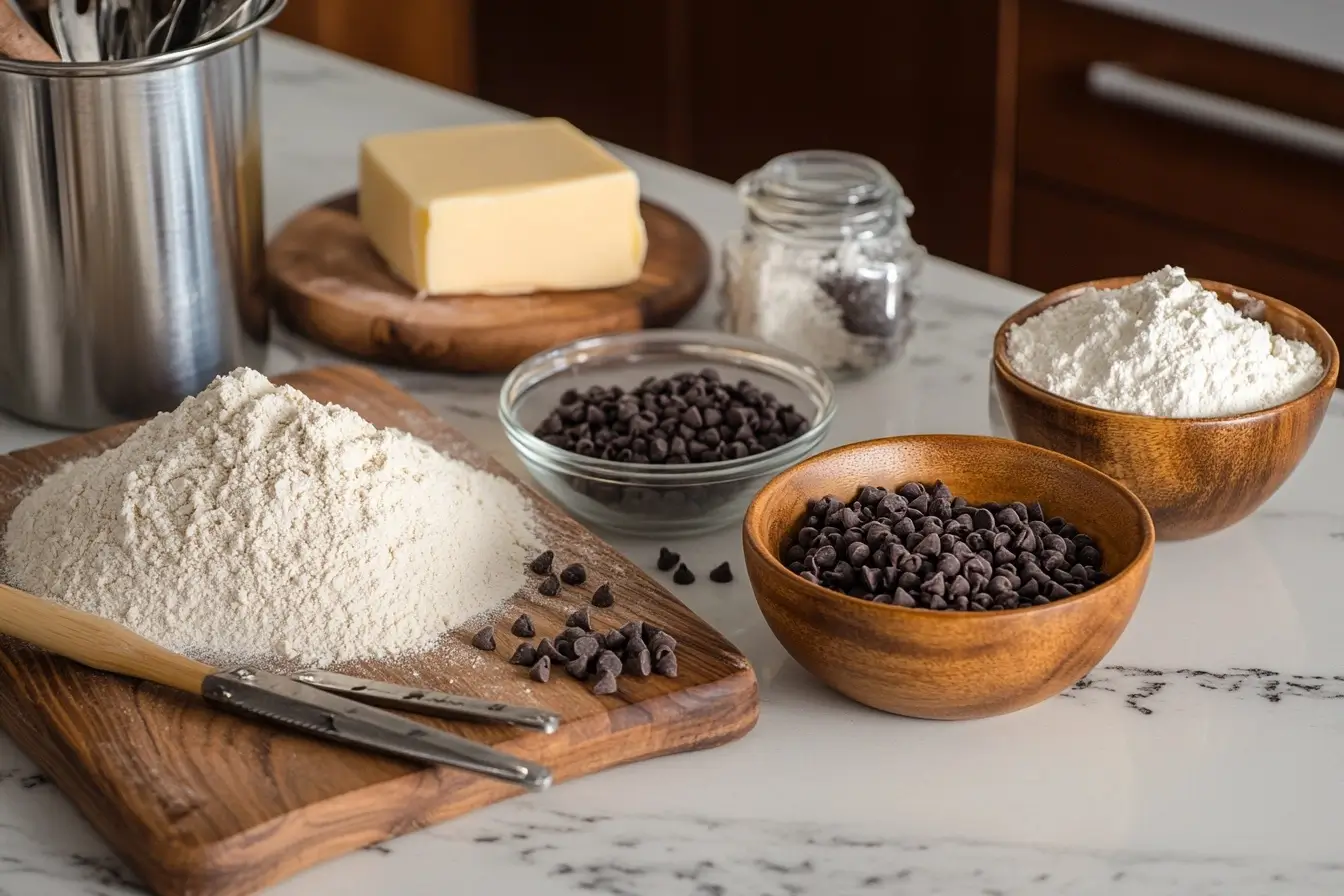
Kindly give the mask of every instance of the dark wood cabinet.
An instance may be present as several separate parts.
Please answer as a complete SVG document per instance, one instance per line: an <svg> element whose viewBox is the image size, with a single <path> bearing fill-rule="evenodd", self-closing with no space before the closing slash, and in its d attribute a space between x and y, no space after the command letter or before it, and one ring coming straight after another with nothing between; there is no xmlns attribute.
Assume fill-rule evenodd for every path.
<svg viewBox="0 0 1344 896"><path fill-rule="evenodd" d="M1012 278L1043 290L1086 279L1146 272L1164 264L1180 264L1193 273L1268 293L1302 307L1329 328L1337 340L1344 338L1344 249L1337 232L1344 217L1344 163L1292 145L1293 124L1282 116L1335 129L1344 128L1344 75L1060 0L1025 0L1021 13L1018 95L1017 187L1014 202Z"/></svg>
<svg viewBox="0 0 1344 896"><path fill-rule="evenodd" d="M1336 236L1344 213L1344 160L1297 147L1263 123L1278 118L1326 130L1344 146L1344 74L1063 0L399 0L291 0L281 30L531 114L564 116L594 135L730 182L782 151L810 148L846 149L872 155L893 170L917 208L911 229L934 254L1045 290L1082 279L1146 272L1167 263L1281 297L1304 308L1344 339L1344 244ZM1160 92L1196 90L1203 101L1251 115L1251 122L1211 121L1148 101L1154 84Z"/></svg>
<svg viewBox="0 0 1344 896"><path fill-rule="evenodd" d="M995 252L1007 258L1005 223L994 227L995 179L1012 177L997 157L997 130L1012 110L1000 104L996 73L1001 63L999 17L1007 4L992 0L737 0L728 3L681 0L569 0L560 4L531 0L492 0L475 5L475 47L477 91L483 98L536 115L561 115L592 134L730 182L783 151L817 148L847 149L873 156L891 169L917 207L912 226L918 239L938 255L981 268L988 267Z"/></svg>

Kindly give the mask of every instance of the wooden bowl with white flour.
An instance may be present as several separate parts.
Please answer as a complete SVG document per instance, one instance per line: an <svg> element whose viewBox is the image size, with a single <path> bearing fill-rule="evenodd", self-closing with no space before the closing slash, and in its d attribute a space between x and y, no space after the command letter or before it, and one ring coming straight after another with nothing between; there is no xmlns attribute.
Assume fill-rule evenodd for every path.
<svg viewBox="0 0 1344 896"><path fill-rule="evenodd" d="M1252 513L1280 487L1306 453L1324 417L1339 373L1339 351L1325 328L1301 310L1263 294L1218 282L1198 280L1222 302L1268 324L1276 335L1310 344L1319 354L1325 371L1317 383L1298 396L1264 409L1221 416L1160 416L1111 410L1059 396L1021 376L1010 363L1009 336L1014 327L1089 290L1112 290L1135 284L1141 277L1123 277L1088 282L1058 289L1017 311L1000 326L993 343L992 380L1006 422L1014 438L1071 456L1121 481L1143 501L1153 518L1159 539L1173 540L1199 537L1228 527Z"/></svg>

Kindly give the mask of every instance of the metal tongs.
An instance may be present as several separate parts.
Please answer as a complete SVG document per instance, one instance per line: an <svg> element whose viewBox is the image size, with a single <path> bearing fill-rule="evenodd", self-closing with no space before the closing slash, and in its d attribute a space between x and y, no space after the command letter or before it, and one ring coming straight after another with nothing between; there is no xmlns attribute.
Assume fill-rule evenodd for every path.
<svg viewBox="0 0 1344 896"><path fill-rule="evenodd" d="M553 778L548 768L366 704L392 707L426 715L515 725L551 733L559 727L559 717L548 711L396 686L313 669L287 677L244 666L219 670L159 647L111 621L0 585L0 634L11 635L95 669L132 676L201 696L209 703L240 715L258 718L325 739L389 755L462 769L513 783L533 791L549 787Z"/></svg>

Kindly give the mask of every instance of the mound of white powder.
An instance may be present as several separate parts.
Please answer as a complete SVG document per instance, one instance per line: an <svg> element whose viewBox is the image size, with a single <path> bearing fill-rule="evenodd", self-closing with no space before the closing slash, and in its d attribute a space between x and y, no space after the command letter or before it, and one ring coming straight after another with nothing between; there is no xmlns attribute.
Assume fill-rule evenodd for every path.
<svg viewBox="0 0 1344 896"><path fill-rule="evenodd" d="M1311 345L1274 334L1269 324L1248 318L1185 275L1184 269L1168 266L1127 287L1111 290L1089 289L1009 330L1007 344L1009 365L1024 379L1056 395L1100 408L1152 416L1192 418L1226 416L1269 408L1302 395L1318 383L1325 372L1322 359Z"/></svg>
<svg viewBox="0 0 1344 896"><path fill-rule="evenodd" d="M254 370L239 369L141 427L122 445L94 458L81 460L50 476L17 507L5 535L8 579L19 588L119 622L160 645L205 661L326 665L359 658L395 656L429 650L448 629L499 604L523 585L526 562L540 547L530 527L531 508L514 484L439 454L433 447L402 432L377 429L351 410L313 401L292 388L275 386Z"/></svg>

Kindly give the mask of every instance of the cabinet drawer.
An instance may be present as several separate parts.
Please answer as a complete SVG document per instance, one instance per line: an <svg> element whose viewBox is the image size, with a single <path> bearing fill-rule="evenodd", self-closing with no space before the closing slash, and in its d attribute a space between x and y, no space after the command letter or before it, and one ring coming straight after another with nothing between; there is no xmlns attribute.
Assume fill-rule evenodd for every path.
<svg viewBox="0 0 1344 896"><path fill-rule="evenodd" d="M1200 231L1164 220L1144 210L1122 207L1107 199L1075 193L1032 178L1020 178L1017 184L1014 227L1013 280L1044 291L1084 280L1147 273L1169 264L1183 266L1191 276L1226 282L1271 295L1303 309L1328 329L1338 345L1344 343L1344 272L1323 269L1276 256L1238 237Z"/></svg>
<svg viewBox="0 0 1344 896"><path fill-rule="evenodd" d="M1195 222L1308 257L1344 263L1344 242L1339 235L1344 218L1344 75L1059 0L1025 0L1022 6L1018 133L1019 170L1121 200L1173 219Z"/></svg>

